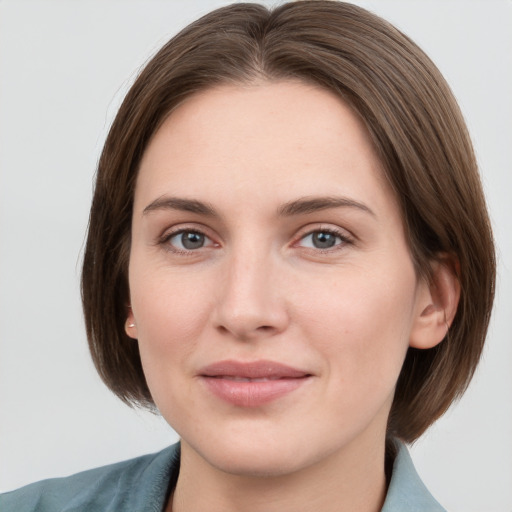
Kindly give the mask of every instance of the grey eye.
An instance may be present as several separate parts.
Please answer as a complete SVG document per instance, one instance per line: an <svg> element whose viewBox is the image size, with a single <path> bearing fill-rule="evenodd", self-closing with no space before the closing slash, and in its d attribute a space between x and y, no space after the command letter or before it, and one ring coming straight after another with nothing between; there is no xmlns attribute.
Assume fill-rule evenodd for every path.
<svg viewBox="0 0 512 512"><path fill-rule="evenodd" d="M341 244L344 240L339 234L325 230L318 230L310 233L302 238L300 246L311 248L318 249L329 249Z"/></svg>
<svg viewBox="0 0 512 512"><path fill-rule="evenodd" d="M312 243L314 247L321 249L325 249L333 247L337 243L337 239L339 240L340 237L334 234L329 232L320 231L312 234Z"/></svg>
<svg viewBox="0 0 512 512"><path fill-rule="evenodd" d="M204 234L198 232L192 231L183 231L176 234L169 239L170 244L179 249L184 250L192 250L199 249L205 246L207 238Z"/></svg>

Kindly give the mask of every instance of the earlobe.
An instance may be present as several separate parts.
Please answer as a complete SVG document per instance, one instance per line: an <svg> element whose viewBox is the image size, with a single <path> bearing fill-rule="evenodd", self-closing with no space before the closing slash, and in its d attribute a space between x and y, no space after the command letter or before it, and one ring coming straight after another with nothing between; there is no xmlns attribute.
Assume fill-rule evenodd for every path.
<svg viewBox="0 0 512 512"><path fill-rule="evenodd" d="M133 313L131 306L128 306L128 313L127 318L125 322L125 331L128 336L133 339L137 339L138 335L137 333L137 329Z"/></svg>
<svg viewBox="0 0 512 512"><path fill-rule="evenodd" d="M458 262L447 256L432 263L432 276L430 281L420 283L421 288L419 292L417 313L410 337L410 346L419 349L427 349L438 345L445 337L456 314L460 296L460 285L457 275Z"/></svg>

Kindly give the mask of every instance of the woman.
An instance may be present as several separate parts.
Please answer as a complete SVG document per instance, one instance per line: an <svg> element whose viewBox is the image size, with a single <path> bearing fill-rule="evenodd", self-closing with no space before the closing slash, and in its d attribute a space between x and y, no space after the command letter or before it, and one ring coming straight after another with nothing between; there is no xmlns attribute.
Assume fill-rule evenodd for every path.
<svg viewBox="0 0 512 512"><path fill-rule="evenodd" d="M472 148L458 107L438 70L414 44L386 22L354 6L332 2L297 2L269 11L258 5L235 5L210 13L175 37L147 65L128 94L111 129L99 164L82 277L83 303L90 346L99 374L123 401L157 408L180 436L181 444L156 455L77 475L65 481L41 483L4 496L6 510L104 510L274 510L442 510L417 478L403 443L415 441L465 389L480 357L494 293L494 256L492 238Z"/></svg>

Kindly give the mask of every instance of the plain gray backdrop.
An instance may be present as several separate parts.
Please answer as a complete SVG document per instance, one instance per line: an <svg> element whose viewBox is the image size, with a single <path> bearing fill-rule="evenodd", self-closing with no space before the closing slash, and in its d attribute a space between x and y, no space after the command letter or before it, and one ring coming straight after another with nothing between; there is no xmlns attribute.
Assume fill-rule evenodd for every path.
<svg viewBox="0 0 512 512"><path fill-rule="evenodd" d="M175 441L177 436L160 417L127 408L105 388L96 375L87 350L79 298L79 272L96 162L109 126L121 100L141 65L173 34L200 15L227 2L212 0L181 1L137 0L54 1L0 0L0 490L8 490L38 479L64 475L159 449ZM498 245L499 279L496 304L483 361L466 395L411 448L416 466L432 493L452 512L500 512L512 510L512 237L510 230L512 219L511 178L512 146L512 4L509 0L393 1L354 1L391 21L411 37L431 56L449 81L465 115L476 149Z"/></svg>

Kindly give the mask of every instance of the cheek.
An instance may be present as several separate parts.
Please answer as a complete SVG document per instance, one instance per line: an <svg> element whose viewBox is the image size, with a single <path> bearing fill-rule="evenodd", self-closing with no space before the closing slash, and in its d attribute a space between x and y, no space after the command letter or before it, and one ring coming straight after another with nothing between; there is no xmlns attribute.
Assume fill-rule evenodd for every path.
<svg viewBox="0 0 512 512"><path fill-rule="evenodd" d="M210 306L205 300L210 294L205 290L205 286L199 287L194 281L168 272L155 272L140 275L135 268L130 281L131 301L137 327L138 341L144 370L149 383L152 379L154 373L165 372L165 368L181 365L193 351L208 321Z"/></svg>
<svg viewBox="0 0 512 512"><path fill-rule="evenodd" d="M316 347L323 354L330 371L337 380L358 382L365 388L365 381L369 387L375 381L394 386L402 365L409 342L409 334L412 326L415 294L415 277L413 269L407 267L400 273L382 270L377 273L367 268L334 278L328 287L316 287L312 284L298 314L303 319L302 324L306 338L314 339Z"/></svg>
<svg viewBox="0 0 512 512"><path fill-rule="evenodd" d="M178 428L181 421L187 422L193 394L191 388L192 382L190 364L191 356L198 350L199 342L209 317L209 306L204 300L208 295L203 288L196 287L193 279L186 279L168 272L153 272L149 275L142 276L134 272L130 284L131 300L137 326L138 341L141 360L147 383L154 401L163 416L174 428Z"/></svg>

